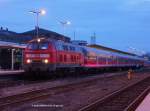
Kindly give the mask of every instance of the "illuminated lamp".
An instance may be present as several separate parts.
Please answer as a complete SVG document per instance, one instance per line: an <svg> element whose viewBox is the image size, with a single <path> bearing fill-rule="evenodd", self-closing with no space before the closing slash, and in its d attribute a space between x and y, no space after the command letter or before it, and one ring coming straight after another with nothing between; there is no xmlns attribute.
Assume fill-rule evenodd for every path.
<svg viewBox="0 0 150 111"><path fill-rule="evenodd" d="M28 60L26 61L28 64L32 62L31 61L30 59L26 59Z"/></svg>
<svg viewBox="0 0 150 111"><path fill-rule="evenodd" d="M44 62L46 64L49 62L48 59L45 59Z"/></svg>
<svg viewBox="0 0 150 111"><path fill-rule="evenodd" d="M39 42L42 40L38 39L36 40Z"/></svg>

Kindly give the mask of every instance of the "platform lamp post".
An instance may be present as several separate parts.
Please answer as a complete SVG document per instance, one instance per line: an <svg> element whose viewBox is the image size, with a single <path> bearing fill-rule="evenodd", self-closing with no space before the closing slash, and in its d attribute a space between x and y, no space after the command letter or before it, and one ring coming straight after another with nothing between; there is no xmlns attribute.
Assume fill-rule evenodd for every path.
<svg viewBox="0 0 150 111"><path fill-rule="evenodd" d="M65 28L70 25L71 25L71 22L69 21L59 21L63 28L63 33L65 36Z"/></svg>
<svg viewBox="0 0 150 111"><path fill-rule="evenodd" d="M11 70L14 70L14 53L15 49L11 49Z"/></svg>
<svg viewBox="0 0 150 111"><path fill-rule="evenodd" d="M39 33L39 15L45 15L46 13L46 11L44 10L35 10L37 11L34 10L32 11L28 11L31 13L35 14L36 16L36 35L38 39Z"/></svg>

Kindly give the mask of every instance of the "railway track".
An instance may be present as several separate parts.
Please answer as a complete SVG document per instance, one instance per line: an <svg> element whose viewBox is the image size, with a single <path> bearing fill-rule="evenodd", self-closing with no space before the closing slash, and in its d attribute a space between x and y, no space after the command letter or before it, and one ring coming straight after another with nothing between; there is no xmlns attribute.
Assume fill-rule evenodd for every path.
<svg viewBox="0 0 150 111"><path fill-rule="evenodd" d="M24 81L20 79L19 80L20 74L18 78L16 75L12 76L14 75L9 76L5 75L7 76L2 75L4 76L0 76L0 89L3 88L11 87L15 86L20 85L23 83L24 83Z"/></svg>
<svg viewBox="0 0 150 111"><path fill-rule="evenodd" d="M0 76L0 89L9 87L13 87L21 85L26 85L36 83L44 82L48 81L52 81L60 79L60 80L64 78L64 77L67 78L71 77L68 75L68 77L65 76L63 77L61 77L57 75L56 77L54 76L47 76L46 78L44 77L38 78L30 77L32 78L27 77L29 78L24 78L24 76L22 75L18 75L14 74L16 75L6 75ZM72 76L72 78L78 78L76 77L81 78L82 78L90 76L92 77L92 74L85 74L87 75L81 75L83 76L79 75L75 76L77 77ZM144 72L150 69L145 69L141 71L139 70L135 70L135 72ZM126 71L121 71L123 72L115 72L119 74L120 73L126 73ZM108 75L112 72L108 72L108 73L105 73L106 76L108 74ZM104 74L100 74L103 75L104 75Z"/></svg>
<svg viewBox="0 0 150 111"><path fill-rule="evenodd" d="M68 84L54 87L50 88L40 89L27 92L19 94L6 97L4 97L0 98L0 108L3 109L7 108L9 105L9 107L14 106L16 106L26 102L32 102L38 100L44 99L53 95L54 95L65 92L73 90L77 88L89 87L87 86L94 84L98 81L99 81L100 78L95 78L93 79L86 80L84 81L85 80L82 81Z"/></svg>
<svg viewBox="0 0 150 111"><path fill-rule="evenodd" d="M26 85L36 83L42 82L42 80L40 81L36 80L35 82L35 80L31 80L23 78L23 76L19 75L20 76L14 75L15 76L12 75L10 76L6 76L0 77L0 89L11 87L15 87L21 85L19 86L24 85Z"/></svg>
<svg viewBox="0 0 150 111"><path fill-rule="evenodd" d="M91 104L88 105L80 109L79 111L134 111L139 103L143 100L145 95L146 95L149 90L150 82L150 77L147 78L141 81L130 86L124 88L109 95L103 98L99 99Z"/></svg>
<svg viewBox="0 0 150 111"><path fill-rule="evenodd" d="M99 78L103 78L101 77L97 78L92 79L94 78L91 79L91 78L87 80L84 80L80 82L71 83L59 86L47 88L39 89L34 90L36 89L34 89L31 91L26 92L19 94L14 95L5 97L1 97L0 100L0 108L3 109L7 109L9 107L15 107L23 104L29 102L33 102L37 100L41 100L46 99L46 98L51 96L54 95L65 92L73 90L77 88L79 89L85 87L87 87L93 84L97 84L95 83L101 79ZM105 77L107 77L106 75Z"/></svg>
<svg viewBox="0 0 150 111"><path fill-rule="evenodd" d="M74 82L62 85L61 86L49 87L37 89L33 89L32 92L30 89L30 91L18 94L5 97L1 97L0 100L0 108L4 109L8 107L9 105L9 107L14 106L14 107L20 105L24 103L31 102L33 102L37 100L41 100L46 99L46 98L60 93L64 93L75 89L79 89L84 87L88 87L89 86L97 83L101 79L103 80L104 77L103 75L99 77L89 78L85 80L79 81ZM106 75L105 77L112 77L115 75L111 74L110 75ZM119 72L117 76L120 76L120 74Z"/></svg>

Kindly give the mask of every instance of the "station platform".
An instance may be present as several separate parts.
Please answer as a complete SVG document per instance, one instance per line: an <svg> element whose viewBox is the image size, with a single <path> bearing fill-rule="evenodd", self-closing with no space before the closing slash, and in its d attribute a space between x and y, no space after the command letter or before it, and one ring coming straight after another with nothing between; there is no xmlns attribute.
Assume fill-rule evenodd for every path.
<svg viewBox="0 0 150 111"><path fill-rule="evenodd" d="M150 93L149 93L142 102L137 108L135 111L150 111Z"/></svg>
<svg viewBox="0 0 150 111"><path fill-rule="evenodd" d="M0 70L0 75L9 75L14 74L12 75L22 73L25 71L23 70Z"/></svg>

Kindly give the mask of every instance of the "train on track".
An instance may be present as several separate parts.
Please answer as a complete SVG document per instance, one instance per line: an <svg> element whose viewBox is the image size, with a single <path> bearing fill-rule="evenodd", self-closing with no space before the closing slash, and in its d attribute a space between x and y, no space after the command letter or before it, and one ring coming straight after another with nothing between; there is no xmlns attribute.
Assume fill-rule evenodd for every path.
<svg viewBox="0 0 150 111"><path fill-rule="evenodd" d="M47 72L56 71L68 71L73 70L77 71L88 70L98 70L114 68L137 68L144 67L145 59L142 58L135 55L129 54L120 53L107 50L104 50L90 47L86 46L75 45L71 43L67 43L62 41L57 41L49 39L43 38L39 38L37 39L32 40L28 43L27 47L24 52L24 70L28 72L37 71L49 71Z"/></svg>

